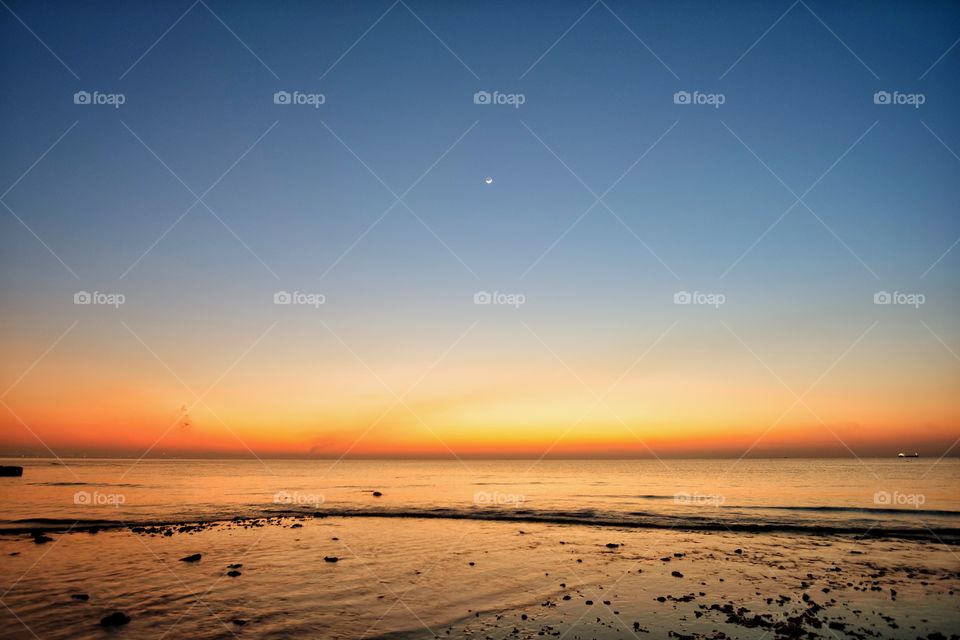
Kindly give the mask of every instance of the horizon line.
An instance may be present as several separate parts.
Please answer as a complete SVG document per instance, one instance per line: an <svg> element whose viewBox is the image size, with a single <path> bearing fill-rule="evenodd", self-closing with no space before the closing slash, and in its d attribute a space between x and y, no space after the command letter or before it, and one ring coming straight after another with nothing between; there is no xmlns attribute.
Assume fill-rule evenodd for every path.
<svg viewBox="0 0 960 640"><path fill-rule="evenodd" d="M52 461L71 460L120 460L163 461L178 460L236 461L256 462L265 460L318 461L344 462L349 461L410 461L455 462L462 459L477 461L589 461L593 460L616 461L699 460L776 460L789 459L884 460L888 459L911 460L939 460L960 458L960 453L937 456L932 455L902 458L895 454L884 456L828 455L732 456L657 456L635 457L599 456L563 456L542 458L533 456L500 456L496 457L484 456L435 457L425 456L359 456L355 457L281 456L234 457L214 456L152 456L148 457L128 456L44 456L9 455L0 454L0 460L48 460Z"/></svg>

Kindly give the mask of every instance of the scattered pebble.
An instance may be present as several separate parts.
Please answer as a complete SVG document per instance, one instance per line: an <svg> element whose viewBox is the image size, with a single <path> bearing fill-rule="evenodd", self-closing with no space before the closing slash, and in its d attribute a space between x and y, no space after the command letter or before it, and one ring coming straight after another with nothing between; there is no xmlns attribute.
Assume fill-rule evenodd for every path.
<svg viewBox="0 0 960 640"><path fill-rule="evenodd" d="M113 612L101 618L100 625L104 627L114 627L128 624L132 620L129 616L122 612Z"/></svg>

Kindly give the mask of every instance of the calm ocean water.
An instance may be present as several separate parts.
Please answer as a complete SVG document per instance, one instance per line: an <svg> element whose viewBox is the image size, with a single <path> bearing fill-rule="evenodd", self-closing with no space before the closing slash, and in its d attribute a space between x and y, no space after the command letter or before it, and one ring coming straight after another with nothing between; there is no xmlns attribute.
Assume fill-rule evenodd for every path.
<svg viewBox="0 0 960 640"><path fill-rule="evenodd" d="M193 460L157 461L69 459L62 464L46 459L6 460L25 467L23 478L0 478L0 494L4 505L0 525L4 529L44 526L62 528L94 522L125 525L153 522L177 522L296 512L338 515L381 515L575 522L650 527L761 530L768 527L788 531L801 527L823 530L879 533L906 530L953 537L960 522L960 459L846 459L565 461L379 461Z"/></svg>

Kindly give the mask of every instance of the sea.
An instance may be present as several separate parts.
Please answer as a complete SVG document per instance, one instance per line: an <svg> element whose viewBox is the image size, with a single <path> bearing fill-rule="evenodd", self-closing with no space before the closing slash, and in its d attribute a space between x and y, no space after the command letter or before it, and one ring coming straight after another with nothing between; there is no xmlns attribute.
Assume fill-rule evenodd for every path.
<svg viewBox="0 0 960 640"><path fill-rule="evenodd" d="M296 513L322 513L326 515L480 519L579 523L603 526L738 531L813 531L870 535L901 535L933 538L957 536L960 525L960 459L891 458L887 459L547 460L242 460L22 459L2 462L24 466L22 478L0 478L0 529L14 530L188 522Z"/></svg>

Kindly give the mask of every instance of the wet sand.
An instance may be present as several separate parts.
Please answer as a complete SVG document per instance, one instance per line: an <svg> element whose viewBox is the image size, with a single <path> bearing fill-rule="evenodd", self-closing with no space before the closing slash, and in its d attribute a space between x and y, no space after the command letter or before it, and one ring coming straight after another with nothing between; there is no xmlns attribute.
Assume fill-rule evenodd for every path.
<svg viewBox="0 0 960 640"><path fill-rule="evenodd" d="M384 518L304 517L185 525L46 534L48 542L27 534L0 535L2 607L0 638L84 638L375 637L572 638L957 638L950 633L960 628L960 560L957 546L926 542L834 536L685 532L551 524ZM104 628L99 621L114 612L129 616L129 623Z"/></svg>

